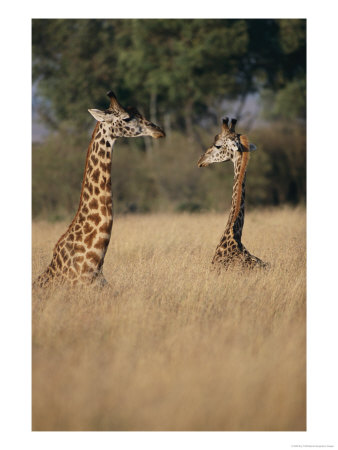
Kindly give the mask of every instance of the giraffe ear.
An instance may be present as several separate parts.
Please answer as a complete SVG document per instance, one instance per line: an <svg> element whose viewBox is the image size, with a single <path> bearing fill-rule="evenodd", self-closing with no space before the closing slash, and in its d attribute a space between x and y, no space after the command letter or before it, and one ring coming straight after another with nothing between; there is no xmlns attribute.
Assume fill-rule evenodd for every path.
<svg viewBox="0 0 338 450"><path fill-rule="evenodd" d="M98 121L101 122L105 121L105 113L103 111L96 109L88 109L89 113Z"/></svg>
<svg viewBox="0 0 338 450"><path fill-rule="evenodd" d="M257 148L255 145L250 143L249 145L249 149L250 153L251 151L255 151Z"/></svg>

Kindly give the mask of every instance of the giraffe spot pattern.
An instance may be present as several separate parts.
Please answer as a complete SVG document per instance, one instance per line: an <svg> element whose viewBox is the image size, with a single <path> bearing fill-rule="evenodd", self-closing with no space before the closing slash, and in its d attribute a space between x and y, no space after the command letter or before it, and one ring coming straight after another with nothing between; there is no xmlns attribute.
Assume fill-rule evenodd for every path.
<svg viewBox="0 0 338 450"><path fill-rule="evenodd" d="M95 167L98 163L99 161L99 158L96 158L94 154L91 156L91 160L93 163Z"/></svg>
<svg viewBox="0 0 338 450"><path fill-rule="evenodd" d="M97 232L98 231L94 229L93 232L86 236L86 239L85 237L84 242L87 246L87 248L91 248L93 241L96 236Z"/></svg>
<svg viewBox="0 0 338 450"><path fill-rule="evenodd" d="M88 205L90 209L98 209L98 202L96 198L93 198L89 203Z"/></svg>
<svg viewBox="0 0 338 450"><path fill-rule="evenodd" d="M91 226L88 222L86 223L85 224L83 229L85 234L87 234L91 232L93 230L93 226Z"/></svg>
<svg viewBox="0 0 338 450"><path fill-rule="evenodd" d="M86 257L90 262L91 260L94 264L98 264L99 263L101 258L100 257L97 253L93 251L90 251L86 253Z"/></svg>
<svg viewBox="0 0 338 450"><path fill-rule="evenodd" d="M137 127L129 126L126 134L126 125L123 121L118 119L118 115L113 112L117 117L107 125L102 123L98 124L92 140L86 165L85 178L81 194L81 206L75 218L75 222L67 231L63 240L57 243L51 264L45 271L46 276L41 280L44 284L49 276L62 278L63 275L72 281L73 285L77 283L79 277L77 273L81 272L83 279L92 281L98 274L98 270L103 266L103 258L110 239L110 234L112 226L111 211L112 204L110 170L111 172L111 154L112 142L108 139L126 135L137 135L141 133L141 126L149 126L150 123L143 121L139 114L132 118L141 124ZM99 195L106 192L108 195ZM93 198L94 192L96 197Z"/></svg>
<svg viewBox="0 0 338 450"><path fill-rule="evenodd" d="M93 222L94 222L96 226L97 225L100 223L101 219L99 215L99 214L95 213L97 214L92 214L88 215L88 219Z"/></svg>
<svg viewBox="0 0 338 450"><path fill-rule="evenodd" d="M76 232L75 235L75 240L77 241L81 241L82 239L82 231L80 230Z"/></svg>
<svg viewBox="0 0 338 450"><path fill-rule="evenodd" d="M79 252L84 253L85 251L85 247L82 245L76 243L74 246L74 250L75 252Z"/></svg>
<svg viewBox="0 0 338 450"><path fill-rule="evenodd" d="M112 226L112 222L110 219L110 221L103 224L99 229L100 232L104 232L105 233L110 234Z"/></svg>
<svg viewBox="0 0 338 450"><path fill-rule="evenodd" d="M99 179L100 175L100 170L98 168L92 173L91 177L94 182L97 183Z"/></svg>
<svg viewBox="0 0 338 450"><path fill-rule="evenodd" d="M101 249L103 249L107 247L109 243L110 239L108 238L99 238L99 240L97 242L94 246L94 248Z"/></svg>

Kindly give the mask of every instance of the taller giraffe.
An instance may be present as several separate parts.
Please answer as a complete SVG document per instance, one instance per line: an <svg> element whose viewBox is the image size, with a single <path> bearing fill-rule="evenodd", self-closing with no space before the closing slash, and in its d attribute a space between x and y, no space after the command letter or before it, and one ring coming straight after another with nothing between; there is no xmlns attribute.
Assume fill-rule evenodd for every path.
<svg viewBox="0 0 338 450"><path fill-rule="evenodd" d="M215 136L214 142L210 148L202 155L198 162L198 167L205 167L212 163L231 160L234 165L234 179L231 208L227 224L224 232L215 252L212 263L218 266L227 268L236 266L242 268L267 267L268 265L255 256L251 255L247 249L242 244L241 239L244 222L245 190L246 178L246 172L251 150L256 150L255 146L249 143L248 138L235 132L236 119L231 119L230 129L228 125L230 119L226 118L223 122L222 126L221 133Z"/></svg>
<svg viewBox="0 0 338 450"><path fill-rule="evenodd" d="M41 287L46 286L52 282L69 282L73 285L79 282L89 284L95 281L105 284L105 280L102 273L102 268L111 235L113 216L111 182L111 166L113 145L118 137L126 137L149 136L155 138L165 137L165 133L162 129L144 118L135 108L123 108L112 91L109 91L110 105L108 109L104 111L93 109L88 110L97 121L88 149L87 154L79 206L74 218L67 230L59 239L54 248L52 260L46 270L38 277L35 284Z"/></svg>

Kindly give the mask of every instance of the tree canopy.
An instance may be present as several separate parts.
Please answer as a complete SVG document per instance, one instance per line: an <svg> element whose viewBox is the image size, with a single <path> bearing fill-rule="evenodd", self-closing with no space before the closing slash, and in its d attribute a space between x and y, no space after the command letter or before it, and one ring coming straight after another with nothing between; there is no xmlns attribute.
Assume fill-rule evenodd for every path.
<svg viewBox="0 0 338 450"><path fill-rule="evenodd" d="M153 118L169 113L174 126L190 128L194 122L208 116L211 107L225 99L239 98L242 104L249 94L267 89L279 93L277 112L287 116L290 95L304 96L304 89L298 92L296 88L305 85L305 66L306 20L249 19L125 19L64 19L54 20L38 19L33 21L33 77L40 100L40 111L45 123L55 129L63 121L81 129L88 126L90 119L87 113L88 107L106 107L105 91L114 89L122 103L142 105ZM292 108L291 115L304 114L304 107Z"/></svg>
<svg viewBox="0 0 338 450"><path fill-rule="evenodd" d="M232 190L232 171L221 165L202 171L197 168L196 160L218 131L221 117L231 111L239 120L239 132L244 129L260 150L251 159L247 201L249 205L276 205L284 203L296 204L305 200L306 144L305 122L306 106L306 21L300 19L46 19L33 19L32 24L33 111L38 108L41 119L50 132L43 142L33 145L33 215L55 219L73 213L77 202L83 173L84 153L94 121L87 110L91 108L105 109L108 105L107 90L114 91L123 106L135 106L147 117L165 129L167 138L159 143L149 138L120 140L112 168L115 209L121 212L141 212L167 210L194 211L211 209L224 210L224 188ZM260 100L264 114L263 120L250 130L250 118L245 118L245 106L253 97Z"/></svg>

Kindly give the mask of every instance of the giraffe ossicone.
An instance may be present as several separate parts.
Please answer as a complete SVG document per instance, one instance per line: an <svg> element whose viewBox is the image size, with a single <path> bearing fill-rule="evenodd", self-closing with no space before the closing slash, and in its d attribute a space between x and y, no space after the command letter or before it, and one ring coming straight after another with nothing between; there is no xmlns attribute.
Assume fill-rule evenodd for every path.
<svg viewBox="0 0 338 450"><path fill-rule="evenodd" d="M107 94L110 99L110 106L104 111L90 109L89 111L97 121L87 152L84 174L82 184L79 206L74 218L66 231L59 239L54 247L52 261L46 269L37 279L34 284L40 287L44 287L54 283L89 284L96 282L102 285L106 283L102 271L105 256L110 239L113 221L113 200L111 188L111 167L113 146L117 138L124 137L150 136L154 138L164 137L165 133L161 128L146 119L134 108L125 108L121 106L113 92L109 90Z"/></svg>
<svg viewBox="0 0 338 450"><path fill-rule="evenodd" d="M205 167L212 163L230 161L234 164L234 178L231 207L227 224L224 232L215 252L212 263L219 268L222 267L227 269L238 267L242 269L247 268L267 268L269 265L250 253L244 246L241 241L242 233L244 222L245 196L246 172L251 151L256 150L256 146L250 143L245 135L236 133L235 128L237 120L232 118L229 128L229 119L227 118L222 121L221 132L215 136L213 144L208 148L198 161L198 167Z"/></svg>

